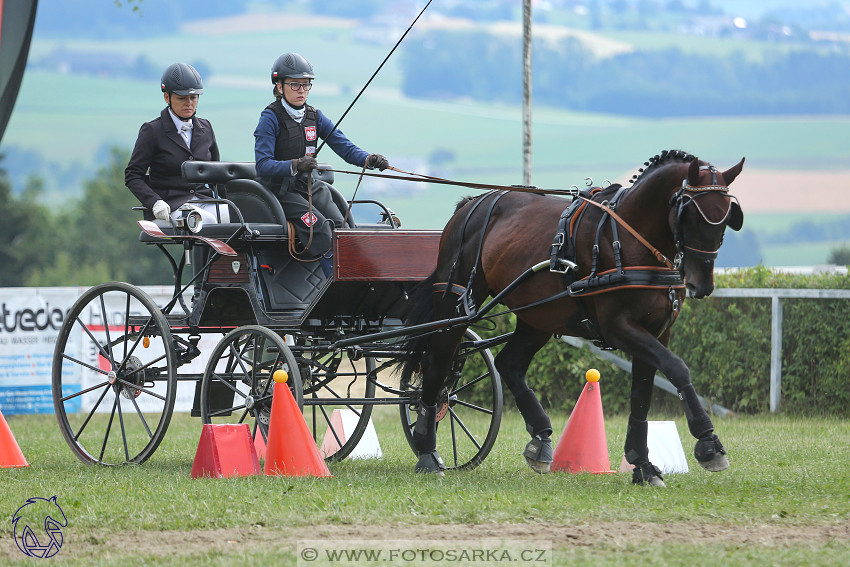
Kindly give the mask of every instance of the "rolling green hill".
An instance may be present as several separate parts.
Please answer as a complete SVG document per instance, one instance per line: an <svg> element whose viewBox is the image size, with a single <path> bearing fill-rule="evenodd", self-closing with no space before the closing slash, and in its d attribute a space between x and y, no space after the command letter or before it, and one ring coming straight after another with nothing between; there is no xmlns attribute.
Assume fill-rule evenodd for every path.
<svg viewBox="0 0 850 567"><path fill-rule="evenodd" d="M51 70L39 65L57 47L89 53L125 53L132 61L143 57L155 68L163 68L176 59L201 62L210 68L198 113L213 122L223 160L253 161L253 130L260 111L270 100L268 70L273 59L282 51L296 50L311 58L318 76L309 101L335 120L339 117L389 50L388 46L362 43L352 37L356 29L344 23L334 27L263 32L235 31L229 34L203 36L186 33L143 40L100 42L34 38L30 62L12 118L0 150L21 160L3 165L15 175L28 162L45 183L45 197L53 201L76 198L81 182L102 165L109 146L131 148L141 123L157 116L163 105L157 76L144 80L115 76L95 77ZM725 168L747 156L747 170L850 170L850 149L845 142L850 116L648 119L572 112L536 106L534 110L534 184L545 188L565 188L589 178L625 182L647 158L666 148L682 148ZM415 100L399 95L398 57L403 57L403 44L341 125L344 132L363 149L384 154L402 168L469 181L500 184L522 183L520 107L453 100ZM442 227L452 210L455 199L471 191L441 186L402 185L387 189L367 180L358 196L376 196L390 204L410 228ZM794 215L789 202L789 217L774 220L774 215L748 214L746 227L757 227L757 234L768 234L809 215ZM831 242L801 254L813 263L825 261ZM665 44L658 36L634 34L622 36L632 43ZM350 197L356 178L338 175L337 186ZM330 150L324 150L319 160L344 167ZM444 156L439 169L431 169L435 154ZM628 98L627 85L615 86ZM823 211L835 213L827 199ZM783 258L784 249L771 256Z"/></svg>

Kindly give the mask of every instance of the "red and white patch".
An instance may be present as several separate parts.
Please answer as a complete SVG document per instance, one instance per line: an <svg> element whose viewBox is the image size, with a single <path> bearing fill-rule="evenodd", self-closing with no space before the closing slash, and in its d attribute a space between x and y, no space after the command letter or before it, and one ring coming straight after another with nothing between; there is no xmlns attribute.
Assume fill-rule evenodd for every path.
<svg viewBox="0 0 850 567"><path fill-rule="evenodd" d="M301 218L305 225L309 227L315 224L319 220L314 213L309 212L304 214Z"/></svg>
<svg viewBox="0 0 850 567"><path fill-rule="evenodd" d="M306 151L306 156L311 156L315 155L317 147L313 146L307 146Z"/></svg>
<svg viewBox="0 0 850 567"><path fill-rule="evenodd" d="M315 141L317 138L316 126L310 126L309 127L305 127L305 133L307 142L308 141Z"/></svg>

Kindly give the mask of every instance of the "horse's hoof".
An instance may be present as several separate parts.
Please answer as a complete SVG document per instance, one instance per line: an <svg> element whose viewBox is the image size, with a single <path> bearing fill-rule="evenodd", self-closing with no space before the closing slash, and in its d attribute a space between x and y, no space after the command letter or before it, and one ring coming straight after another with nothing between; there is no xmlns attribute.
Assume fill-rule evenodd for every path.
<svg viewBox="0 0 850 567"><path fill-rule="evenodd" d="M707 461L699 461L700 466L709 471L713 472L717 472L725 470L729 468L729 462L726 456L718 453L713 456L711 460Z"/></svg>
<svg viewBox="0 0 850 567"><path fill-rule="evenodd" d="M433 451L421 454L415 467L415 473L428 473L435 474L440 477L444 476L444 471L446 467L437 451Z"/></svg>
<svg viewBox="0 0 850 567"><path fill-rule="evenodd" d="M694 455L700 466L709 471L713 472L717 472L728 469L730 465L726 456L726 451L716 434L712 434L697 441L694 451Z"/></svg>
<svg viewBox="0 0 850 567"><path fill-rule="evenodd" d="M658 467L647 461L645 464L635 466L633 473L632 483L638 485L666 488L666 484L664 483L661 471Z"/></svg>
<svg viewBox="0 0 850 567"><path fill-rule="evenodd" d="M550 472L550 467L553 460L553 452L551 440L547 437L534 437L526 446L522 454L525 458L529 466L536 472L540 474L546 474Z"/></svg>

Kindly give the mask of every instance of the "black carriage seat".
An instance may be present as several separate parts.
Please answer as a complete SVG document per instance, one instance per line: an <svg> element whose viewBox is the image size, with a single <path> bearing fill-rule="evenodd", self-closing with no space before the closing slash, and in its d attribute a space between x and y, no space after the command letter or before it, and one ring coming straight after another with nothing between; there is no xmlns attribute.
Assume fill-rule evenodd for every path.
<svg viewBox="0 0 850 567"><path fill-rule="evenodd" d="M286 224L284 211L278 199L264 186L256 180L256 165L251 162L221 162L185 161L182 167L183 178L190 182L215 184L224 187L223 195L239 208L246 222L273 223ZM312 171L313 180L326 182L329 186L335 203L344 214L349 204L340 192L332 185L334 181L333 171L326 167L319 166L323 168ZM350 219L346 226L354 228Z"/></svg>

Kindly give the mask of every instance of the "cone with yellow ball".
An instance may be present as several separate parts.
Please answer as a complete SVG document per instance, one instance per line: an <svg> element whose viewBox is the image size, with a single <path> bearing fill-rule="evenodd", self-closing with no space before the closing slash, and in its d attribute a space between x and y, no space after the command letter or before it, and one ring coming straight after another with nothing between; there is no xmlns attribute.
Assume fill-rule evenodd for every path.
<svg viewBox="0 0 850 567"><path fill-rule="evenodd" d="M264 469L265 475L331 477L332 476L309 430L302 414L287 384L288 376L286 371L279 369L273 373L274 386Z"/></svg>
<svg viewBox="0 0 850 567"><path fill-rule="evenodd" d="M596 369L590 369L585 373L586 384L568 420L564 430L556 446L551 471L564 471L573 473L588 472L596 474L604 474L617 472L611 470L604 423L599 382L601 373Z"/></svg>

